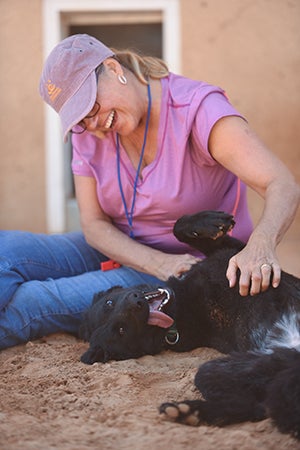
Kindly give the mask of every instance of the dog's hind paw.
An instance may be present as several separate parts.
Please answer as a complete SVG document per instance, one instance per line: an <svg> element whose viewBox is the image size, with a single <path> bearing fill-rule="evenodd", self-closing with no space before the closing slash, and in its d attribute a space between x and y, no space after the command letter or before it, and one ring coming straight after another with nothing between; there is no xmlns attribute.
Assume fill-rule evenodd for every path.
<svg viewBox="0 0 300 450"><path fill-rule="evenodd" d="M197 407L192 407L198 402L190 401L181 401L183 402L165 403L162 404L159 409L160 414L163 414L166 419L190 426L197 426L200 424L201 420L199 416L199 412Z"/></svg>

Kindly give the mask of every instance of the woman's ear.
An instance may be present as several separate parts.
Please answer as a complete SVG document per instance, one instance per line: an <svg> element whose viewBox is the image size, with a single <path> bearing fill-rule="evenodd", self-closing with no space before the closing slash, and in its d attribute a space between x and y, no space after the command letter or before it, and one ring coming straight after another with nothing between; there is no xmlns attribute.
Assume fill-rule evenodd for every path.
<svg viewBox="0 0 300 450"><path fill-rule="evenodd" d="M112 58L106 58L108 59L104 60L103 64L106 70L110 70L114 72L117 75L123 75L123 71L122 67L118 61L116 59Z"/></svg>

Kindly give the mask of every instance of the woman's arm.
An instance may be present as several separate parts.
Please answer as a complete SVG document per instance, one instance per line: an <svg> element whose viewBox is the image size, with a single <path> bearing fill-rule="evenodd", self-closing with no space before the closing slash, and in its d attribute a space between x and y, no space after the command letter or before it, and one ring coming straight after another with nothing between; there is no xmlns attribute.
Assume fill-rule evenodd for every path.
<svg viewBox="0 0 300 450"><path fill-rule="evenodd" d="M142 272L153 275L165 281L171 275L178 276L189 269L198 259L189 254L181 255L168 254L139 243L129 237L114 226L110 218L104 213L99 204L96 192L96 184L93 178L75 175L74 178L76 191L76 195L79 207L81 224L83 232L88 243L93 247L111 259Z"/></svg>
<svg viewBox="0 0 300 450"><path fill-rule="evenodd" d="M300 190L292 175L284 164L274 155L266 147L250 129L247 123L239 117L230 116L219 120L213 128L209 140L209 146L210 152L214 159L233 173L265 199L265 203L262 215L245 248L231 259L228 266L227 277L231 287L237 283L237 268L241 271L239 283L241 295L246 295L250 292L251 296L267 289L272 279L272 286L277 287L280 281L280 267L276 254L276 247L291 224L295 216L300 200Z"/></svg>

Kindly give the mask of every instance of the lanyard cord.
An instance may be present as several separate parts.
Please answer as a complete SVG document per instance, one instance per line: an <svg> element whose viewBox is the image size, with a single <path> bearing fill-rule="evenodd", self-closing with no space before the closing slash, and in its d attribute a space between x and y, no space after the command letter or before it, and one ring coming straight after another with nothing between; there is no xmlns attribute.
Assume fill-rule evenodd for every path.
<svg viewBox="0 0 300 450"><path fill-rule="evenodd" d="M123 189L122 184L120 166L120 153L119 134L116 135L116 146L117 168L118 181L122 202L124 207L125 213L130 229L130 237L134 239L133 226L133 216L136 197L138 180L145 149L150 119L151 105L152 101L151 96L150 82L147 86L148 98L148 107L145 128L143 144L134 182L133 191L133 195L131 207L129 212L128 210Z"/></svg>

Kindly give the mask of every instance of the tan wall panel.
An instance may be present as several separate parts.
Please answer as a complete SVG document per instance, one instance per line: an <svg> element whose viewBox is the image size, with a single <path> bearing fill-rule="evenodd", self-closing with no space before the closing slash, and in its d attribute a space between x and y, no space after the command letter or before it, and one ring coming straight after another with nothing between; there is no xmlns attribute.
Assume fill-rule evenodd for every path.
<svg viewBox="0 0 300 450"><path fill-rule="evenodd" d="M0 0L0 59L1 63L0 80L1 97L0 108L1 163L0 168L0 229L23 229L35 231L42 231L46 230L45 211L45 158L43 128L43 105L38 94L38 82L41 69L42 59L41 4L40 0Z"/></svg>
<svg viewBox="0 0 300 450"><path fill-rule="evenodd" d="M227 92L233 104L245 115L251 126L271 149L282 159L293 172L299 182L300 180L300 129L299 125L300 111L300 20L300 2L296 0L210 0L204 1L182 0L182 70L185 75L204 80L223 87ZM250 203L254 219L257 220L261 210L261 203L254 194L250 194ZM297 231L299 237L300 217L298 214Z"/></svg>

